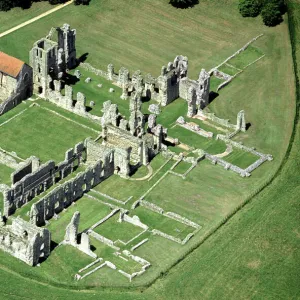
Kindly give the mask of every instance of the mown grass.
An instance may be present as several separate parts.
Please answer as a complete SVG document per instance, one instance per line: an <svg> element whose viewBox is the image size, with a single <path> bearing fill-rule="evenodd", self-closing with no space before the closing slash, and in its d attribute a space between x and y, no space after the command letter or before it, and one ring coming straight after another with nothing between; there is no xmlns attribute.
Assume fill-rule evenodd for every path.
<svg viewBox="0 0 300 300"><path fill-rule="evenodd" d="M189 170L192 165L189 163L187 163L183 161L179 163L173 170L173 171L178 173L183 174L187 171Z"/></svg>
<svg viewBox="0 0 300 300"><path fill-rule="evenodd" d="M214 76L211 76L210 81L210 90L216 92L220 84L224 82L225 81Z"/></svg>
<svg viewBox="0 0 300 300"><path fill-rule="evenodd" d="M97 135L94 131L89 130L41 108L36 106L30 108L27 104L27 111L26 111L1 127L0 134L0 146L7 151L15 151L21 158L25 159L33 155L37 156L43 163L49 160L53 160L59 162L63 160L65 155L65 151L75 146L75 144L82 141L87 137L91 136L96 137Z"/></svg>
<svg viewBox="0 0 300 300"><path fill-rule="evenodd" d="M171 128L168 132L169 135L174 138L178 138L180 142L199 149L206 151L211 154L216 154L223 153L226 149L226 145L223 141L217 140L213 138L206 138L188 130L188 129L181 127L177 124L176 127Z"/></svg>
<svg viewBox="0 0 300 300"><path fill-rule="evenodd" d="M129 100L123 100L120 98L122 94L122 90L118 87L114 85L109 81L102 77L98 76L93 73L86 70L81 67L76 68L76 70L79 69L82 75L79 81L73 85L74 97L76 100L76 92L82 92L86 96L88 109L91 114L99 116L103 115L102 109L104 101L110 100L114 103L118 105L120 113L128 118L129 116ZM86 83L85 81L88 77L92 79L91 83ZM95 102L95 106L91 107L90 104L91 100ZM109 91L110 87L114 89L114 92L110 93ZM101 88L98 87L98 84L102 84Z"/></svg>
<svg viewBox="0 0 300 300"><path fill-rule="evenodd" d="M255 61L259 58L263 56L264 54L260 49L254 46L250 45L246 50L242 52L238 55L232 59L228 61L228 64L240 69L243 69Z"/></svg>
<svg viewBox="0 0 300 300"><path fill-rule="evenodd" d="M228 162L238 166L239 167L245 169L259 159L259 157L248 152L242 151L238 149L234 149L232 153L225 157L223 159Z"/></svg>
<svg viewBox="0 0 300 300"><path fill-rule="evenodd" d="M230 65L225 64L223 65L217 69L224 73L229 75L232 76L236 75L237 72L238 74L239 70L237 70L237 69L230 66Z"/></svg>
<svg viewBox="0 0 300 300"><path fill-rule="evenodd" d="M148 180L144 181L132 181L123 179L116 175L114 175L104 181L94 188L95 190L113 197L122 201L126 201L129 197L133 197L133 201L138 199L172 166L175 162L170 161L156 174L155 174L159 169L167 160L160 155L159 155L153 159L150 164L152 167L155 175L149 182ZM93 194L93 196L100 197L97 195ZM100 198L105 201L105 198Z"/></svg>
<svg viewBox="0 0 300 300"><path fill-rule="evenodd" d="M55 5L51 5L47 2L37 2L33 3L30 9L27 9L15 8L7 12L0 11L0 19L1 20L0 27L0 33L1 33L12 28L37 16L51 9L55 8Z"/></svg>
<svg viewBox="0 0 300 300"><path fill-rule="evenodd" d="M66 227L70 222L75 212L78 211L80 212L80 219L79 230L80 232L89 228L110 213L111 209L107 206L101 203L96 200L93 200L87 197L84 197L79 200L69 207L63 212L59 214L59 219L56 220L52 219L49 225L45 226L51 231L52 240L58 243L64 239ZM95 211L97 212L95 215Z"/></svg>
<svg viewBox="0 0 300 300"><path fill-rule="evenodd" d="M143 229L127 222L118 222L119 218L119 214L116 214L105 222L98 226L99 227L94 228L94 231L100 234L113 241L121 240L125 243L126 243L137 235L143 231Z"/></svg>
<svg viewBox="0 0 300 300"><path fill-rule="evenodd" d="M192 233L195 229L191 227L164 216L158 213L156 213L150 210L140 206L132 212L132 214L137 215L143 223L150 227L150 229L156 229L161 231L165 233L181 239L183 240L187 235L187 234Z"/></svg>
<svg viewBox="0 0 300 300"><path fill-rule="evenodd" d="M11 175L13 171L14 173L14 169L11 168L5 165L0 163L0 185L1 183L3 184L10 185L11 183L11 179L10 175Z"/></svg>

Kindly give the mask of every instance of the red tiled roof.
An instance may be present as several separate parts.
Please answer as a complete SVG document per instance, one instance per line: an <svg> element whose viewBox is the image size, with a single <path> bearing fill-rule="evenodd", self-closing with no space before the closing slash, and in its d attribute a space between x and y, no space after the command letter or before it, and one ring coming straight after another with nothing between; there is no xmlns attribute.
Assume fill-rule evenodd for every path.
<svg viewBox="0 0 300 300"><path fill-rule="evenodd" d="M6 74L15 78L17 77L21 70L24 64L25 63L18 59L8 55L3 52L0 51L0 72L2 72Z"/></svg>

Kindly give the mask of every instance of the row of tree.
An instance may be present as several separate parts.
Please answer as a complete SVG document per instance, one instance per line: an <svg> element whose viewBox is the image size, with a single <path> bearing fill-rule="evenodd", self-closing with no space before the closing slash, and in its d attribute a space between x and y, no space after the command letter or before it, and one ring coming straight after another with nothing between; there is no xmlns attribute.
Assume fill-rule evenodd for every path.
<svg viewBox="0 0 300 300"><path fill-rule="evenodd" d="M286 5L284 0L240 0L239 5L239 11L243 17L256 17L260 14L265 25L270 26L275 26L283 21L282 15L286 12Z"/></svg>
<svg viewBox="0 0 300 300"><path fill-rule="evenodd" d="M26 9L30 8L33 2L37 2L48 1L51 5L60 4L67 2L69 0L0 0L0 11L7 11L15 7L20 7L24 9ZM88 5L90 1L91 0L74 0L74 4L77 5L83 4L84 5Z"/></svg>

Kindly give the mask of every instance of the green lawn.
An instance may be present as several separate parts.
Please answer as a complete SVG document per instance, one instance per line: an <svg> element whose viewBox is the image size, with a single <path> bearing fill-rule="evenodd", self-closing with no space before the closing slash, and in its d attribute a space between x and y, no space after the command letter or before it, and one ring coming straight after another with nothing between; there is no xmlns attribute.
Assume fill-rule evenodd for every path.
<svg viewBox="0 0 300 300"><path fill-rule="evenodd" d="M10 185L11 183L11 175L15 170L5 165L0 163L0 183Z"/></svg>
<svg viewBox="0 0 300 300"><path fill-rule="evenodd" d="M161 231L165 233L181 239L182 240L190 233L191 233L196 230L195 229L191 227L159 214L152 211L143 207L140 206L132 212L132 215L137 215L143 223L150 227L150 231L152 229L156 229Z"/></svg>
<svg viewBox="0 0 300 300"><path fill-rule="evenodd" d="M192 165L189 163L187 163L183 161L179 163L173 170L173 171L178 173L183 174L187 171L189 170L189 169Z"/></svg>
<svg viewBox="0 0 300 300"><path fill-rule="evenodd" d="M65 156L65 151L75 146L75 144L82 141L89 136L95 137L98 135L94 132L43 109L37 106L31 107L27 104L27 111L17 117L4 125L0 129L0 146L7 151L15 151L21 158L25 159L33 154L42 160L41 161L45 162L49 160L54 160L58 162L62 161ZM17 106L17 112L19 109Z"/></svg>
<svg viewBox="0 0 300 300"><path fill-rule="evenodd" d="M57 220L52 219L47 227L51 232L52 240L58 243L62 241L65 235L65 231L67 226L70 222L73 215L76 211L80 211L80 219L79 230L80 232L84 230L89 228L97 222L99 221L111 212L111 209L107 206L101 203L96 200L91 199L87 197L83 197L72 205L59 215L59 219Z"/></svg>
<svg viewBox="0 0 300 300"><path fill-rule="evenodd" d="M82 75L79 82L78 82L73 86L74 96L76 97L76 92L81 92L86 95L87 101L87 105L90 113L99 116L103 115L102 109L104 101L111 100L113 103L118 104L119 112L129 118L129 100L124 100L119 97L123 94L121 89L102 77L98 76L91 72L87 71L81 67L76 68L76 70L79 69ZM85 83L85 79L89 77L93 80L89 83ZM91 108L90 104L91 100L95 102L95 106ZM115 91L111 94L108 90L112 87ZM103 85L100 89L97 85L101 84Z"/></svg>
<svg viewBox="0 0 300 300"><path fill-rule="evenodd" d="M171 128L168 132L169 135L174 138L178 138L180 142L196 148L201 149L211 154L218 154L223 153L226 149L226 145L223 141L217 140L213 138L206 138L178 125L176 125L176 127Z"/></svg>
<svg viewBox="0 0 300 300"><path fill-rule="evenodd" d="M0 33L1 33L16 26L33 18L55 7L54 5L51 5L47 2L36 2L38 3L33 3L30 9L26 9L16 8L13 9L8 12L0 12L0 21L1 19L0 28Z"/></svg>
<svg viewBox="0 0 300 300"><path fill-rule="evenodd" d="M232 65L237 68L242 69L244 69L248 65L252 63L265 54L258 48L254 46L250 45L246 50L242 52L234 58L230 60L229 60L228 64ZM263 39L264 39L264 37L260 37Z"/></svg>
<svg viewBox="0 0 300 300"><path fill-rule="evenodd" d="M95 190L113 197L122 201L126 201L129 197L133 196L133 201L138 200L161 176L168 170L169 170L174 163L174 161L169 162L157 173L156 173L159 169L167 160L160 155L158 155L152 160L150 164L153 169L153 175L156 174L149 182L148 180L142 181L134 181L123 179L116 175L114 175L104 181L94 188ZM93 194L93 196L100 197L97 195ZM101 198L101 200L106 200L105 198Z"/></svg>
<svg viewBox="0 0 300 300"><path fill-rule="evenodd" d="M105 237L114 241L120 240L126 243L137 235L143 231L143 229L137 226L131 224L127 222L122 222L120 223L118 222L119 218L119 213L118 213L94 229L94 231Z"/></svg>
<svg viewBox="0 0 300 300"><path fill-rule="evenodd" d="M231 76L233 76L240 71L226 64L225 64L218 68L218 70L220 70L222 72Z"/></svg>
<svg viewBox="0 0 300 300"><path fill-rule="evenodd" d="M146 196L145 200L152 202L163 208L166 211L171 211L179 214L203 226L208 229L221 219L238 205L240 202L248 193L246 188L250 182L238 176L235 173L228 171L221 167L211 164L208 160L203 160L189 174L186 179L170 174L169 174Z"/></svg>
<svg viewBox="0 0 300 300"><path fill-rule="evenodd" d="M214 76L211 76L210 81L210 90L216 92L218 87L219 87L220 84L224 82L225 81Z"/></svg>
<svg viewBox="0 0 300 300"><path fill-rule="evenodd" d="M228 162L238 166L239 167L245 169L259 159L259 157L248 152L243 151L238 149L234 149L232 153L225 157L223 159Z"/></svg>
<svg viewBox="0 0 300 300"><path fill-rule="evenodd" d="M59 107L54 104L44 100L40 99L35 101L41 106L45 108L47 108L58 113L64 117L70 119L95 130L100 132L101 130L101 126L100 122L96 122L84 117L82 117L78 115ZM93 133L88 130L87 131L90 136L93 136Z"/></svg>

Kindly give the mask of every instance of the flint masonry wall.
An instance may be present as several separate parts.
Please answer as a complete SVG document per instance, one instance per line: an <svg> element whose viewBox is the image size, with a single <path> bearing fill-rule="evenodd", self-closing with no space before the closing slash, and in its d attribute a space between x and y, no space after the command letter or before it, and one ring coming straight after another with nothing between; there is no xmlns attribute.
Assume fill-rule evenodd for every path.
<svg viewBox="0 0 300 300"><path fill-rule="evenodd" d="M0 249L23 261L32 266L38 265L40 258L47 258L50 254L50 250L51 238L49 230L43 228L39 228L27 222L20 218L17 218L12 220L12 225L0 226Z"/></svg>
<svg viewBox="0 0 300 300"><path fill-rule="evenodd" d="M48 194L36 203L32 205L30 216L30 222L35 225L40 226L44 225L46 221L52 218L56 214L60 213L64 209L71 205L75 201L83 196L87 192L110 176L114 174L114 168L113 163L108 160L104 161L100 161L90 167L84 172L79 173L76 177L60 185L59 185Z"/></svg>
<svg viewBox="0 0 300 300"><path fill-rule="evenodd" d="M80 165L82 159L85 160L86 154L86 149L83 143L78 143L74 149L70 149L66 152L64 161L56 165L54 161L50 161L38 167L31 173L28 173L28 166L25 165L23 171L27 174L18 181L15 180L19 178L14 177L15 182L10 189L4 192L4 215L9 216L13 214L17 208L21 207L35 197L48 189L60 180L66 177L73 172L74 168Z"/></svg>

